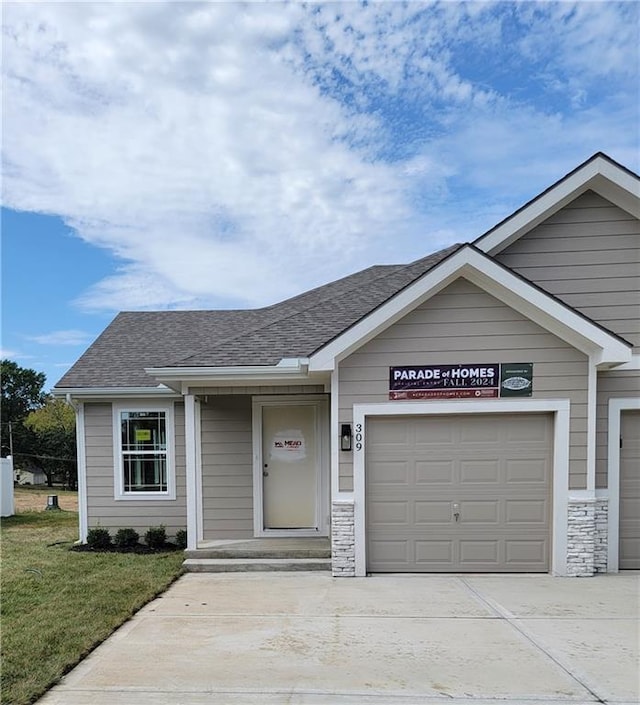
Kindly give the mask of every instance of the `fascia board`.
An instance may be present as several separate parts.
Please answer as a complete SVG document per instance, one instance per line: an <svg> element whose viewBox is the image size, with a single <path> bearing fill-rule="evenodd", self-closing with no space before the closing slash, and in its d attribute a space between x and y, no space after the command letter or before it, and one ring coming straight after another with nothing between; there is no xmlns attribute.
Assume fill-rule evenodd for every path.
<svg viewBox="0 0 640 705"><path fill-rule="evenodd" d="M467 246L429 272L310 358L309 371L332 371L337 362L350 354L459 277L464 277L547 330L588 355L595 355L601 362L624 363L631 359L631 351L629 347L543 292L528 284L471 247Z"/></svg>
<svg viewBox="0 0 640 705"><path fill-rule="evenodd" d="M309 357L309 372L334 371L336 363L373 338L418 305L432 296L455 279L460 266L457 261L469 248L464 248L438 265L413 284L405 288L388 301L315 353Z"/></svg>
<svg viewBox="0 0 640 705"><path fill-rule="evenodd" d="M95 399L116 398L128 398L132 397L141 398L180 398L180 394L164 386L156 387L121 387L53 388L51 393L55 397L65 398L69 396L73 398L81 398L86 401L89 398Z"/></svg>
<svg viewBox="0 0 640 705"><path fill-rule="evenodd" d="M503 223L476 241L475 246L484 252L493 255L503 250L525 233L532 229L583 193L589 190L593 190L636 217L640 217L640 181L637 177L605 159L599 156L543 194Z"/></svg>
<svg viewBox="0 0 640 705"><path fill-rule="evenodd" d="M245 384L249 382L286 383L293 381L308 381L308 359L286 359L274 366L240 366L218 367L179 367L145 368L145 372L156 379L166 382L187 382L192 386L196 384L232 384L236 383Z"/></svg>

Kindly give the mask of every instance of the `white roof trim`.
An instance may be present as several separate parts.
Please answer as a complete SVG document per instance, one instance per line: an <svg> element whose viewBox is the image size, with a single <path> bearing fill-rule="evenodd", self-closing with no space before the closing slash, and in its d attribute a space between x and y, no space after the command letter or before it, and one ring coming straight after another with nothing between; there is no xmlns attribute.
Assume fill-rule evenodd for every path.
<svg viewBox="0 0 640 705"><path fill-rule="evenodd" d="M334 370L336 363L353 352L422 303L460 277L465 278L550 332L584 353L593 356L596 365L611 365L625 363L631 360L631 347L563 304L496 263L471 246L465 246L449 257L316 353L309 359L309 372Z"/></svg>
<svg viewBox="0 0 640 705"><path fill-rule="evenodd" d="M286 379L286 383L292 380L308 380L308 358L284 358L276 365L271 365L208 367L177 367L145 368L145 372L156 379L167 382L188 381L191 386L196 382L209 383L239 382L241 383L266 381L272 383L276 380Z"/></svg>
<svg viewBox="0 0 640 705"><path fill-rule="evenodd" d="M94 398L131 397L151 397L155 398L160 397L179 397L174 390L164 385L160 385L156 387L86 387L88 388L76 387L71 388L57 387L52 389L53 396L58 397L90 397Z"/></svg>
<svg viewBox="0 0 640 705"><path fill-rule="evenodd" d="M640 218L640 178L603 156L598 154L586 162L494 228L476 240L474 244L483 252L494 255L503 250L520 237L588 190L592 190L637 218Z"/></svg>

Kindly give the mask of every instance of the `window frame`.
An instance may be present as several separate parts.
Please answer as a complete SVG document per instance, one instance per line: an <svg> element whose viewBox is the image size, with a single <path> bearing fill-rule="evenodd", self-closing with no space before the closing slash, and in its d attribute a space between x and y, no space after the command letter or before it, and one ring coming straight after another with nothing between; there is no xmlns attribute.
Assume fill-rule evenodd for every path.
<svg viewBox="0 0 640 705"><path fill-rule="evenodd" d="M176 499L175 444L175 420L173 403L162 404L161 403L113 403L112 408L114 475L114 500L119 501L163 501ZM124 457L127 453L123 452L121 432L121 416L122 412L161 412L165 414L166 447L165 451L167 490L161 491L126 492L124 488Z"/></svg>

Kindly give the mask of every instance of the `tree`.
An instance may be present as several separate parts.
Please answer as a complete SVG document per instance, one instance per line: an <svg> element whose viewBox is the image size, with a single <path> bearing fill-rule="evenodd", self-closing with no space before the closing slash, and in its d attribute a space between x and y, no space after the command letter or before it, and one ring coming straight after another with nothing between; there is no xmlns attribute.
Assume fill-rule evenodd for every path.
<svg viewBox="0 0 640 705"><path fill-rule="evenodd" d="M45 396L42 390L46 380L46 375L31 369L21 367L11 360L1 360L0 366L1 408L0 442L3 457L10 452L12 435L14 452L17 456L17 449L23 453L30 453L32 440L29 431L23 423L29 413L43 404L45 400Z"/></svg>
<svg viewBox="0 0 640 705"><path fill-rule="evenodd" d="M44 405L30 413L24 422L26 427L34 434L37 464L42 468L47 476L48 485L52 486L54 479L62 480L66 486L75 490L77 483L75 412L65 401L49 396Z"/></svg>

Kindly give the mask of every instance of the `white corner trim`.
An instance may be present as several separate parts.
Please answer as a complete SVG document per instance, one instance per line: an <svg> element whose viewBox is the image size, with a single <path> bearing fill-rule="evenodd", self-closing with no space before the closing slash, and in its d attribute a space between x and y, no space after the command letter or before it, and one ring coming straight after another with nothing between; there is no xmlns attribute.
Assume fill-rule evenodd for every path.
<svg viewBox="0 0 640 705"><path fill-rule="evenodd" d="M203 495L202 482L203 484L202 469L202 423L201 421L202 409L200 400L196 397L195 402L195 415L194 422L195 426L196 470L196 500L197 522L197 538L199 543L204 540L204 518Z"/></svg>
<svg viewBox="0 0 640 705"><path fill-rule="evenodd" d="M197 460L199 449L197 442L197 413L196 408L198 403L194 395L188 393L184 398L185 422L185 449L186 483L187 531L187 549L197 549L199 529L198 508L198 482L197 478L198 472Z"/></svg>
<svg viewBox="0 0 640 705"><path fill-rule="evenodd" d="M553 186L493 229L475 241L477 247L488 254L495 255L524 234L552 215L587 190L593 190L633 215L640 218L640 184L635 176L599 155Z"/></svg>
<svg viewBox="0 0 640 705"><path fill-rule="evenodd" d="M86 543L88 531L88 513L87 480L86 445L85 428L85 408L83 402L77 402L75 405L76 419L77 462L78 503L79 523L79 539L82 544Z"/></svg>
<svg viewBox="0 0 640 705"><path fill-rule="evenodd" d="M371 416L446 415L499 413L526 413L543 412L554 413L553 480L553 503L551 572L555 575L565 575L567 570L567 515L568 501L570 401L566 399L528 399L520 400L463 401L459 400L416 402L384 402L372 404L354 404L353 409L354 428L360 424L363 431L362 451L354 451L353 471L354 478L355 524L355 576L366 576L366 554L365 475L366 419Z"/></svg>
<svg viewBox="0 0 640 705"><path fill-rule="evenodd" d="M598 376L597 367L591 357L588 364L587 405L587 435L586 460L587 480L586 487L589 492L595 493L596 483L596 442L597 404L597 378Z"/></svg>
<svg viewBox="0 0 640 705"><path fill-rule="evenodd" d="M608 521L608 551L607 572L618 572L619 566L619 527L620 505L620 449L621 413L625 410L640 410L640 398L610 398L608 408L608 488L609 498Z"/></svg>
<svg viewBox="0 0 640 705"><path fill-rule="evenodd" d="M330 485L331 491L330 498L331 502L335 501L339 496L340 492L339 485L340 450L339 435L340 430L339 425L339 367L337 364L331 375L330 417L330 469L331 481Z"/></svg>
<svg viewBox="0 0 640 705"><path fill-rule="evenodd" d="M462 248L429 271L425 275L346 331L312 356L309 362L309 371L330 371L334 369L336 362L341 360L458 278L465 278L542 327L587 355L594 355L599 364L610 363L620 364L631 360L631 351L628 345L578 314L573 310L498 264L473 247L467 246Z"/></svg>

